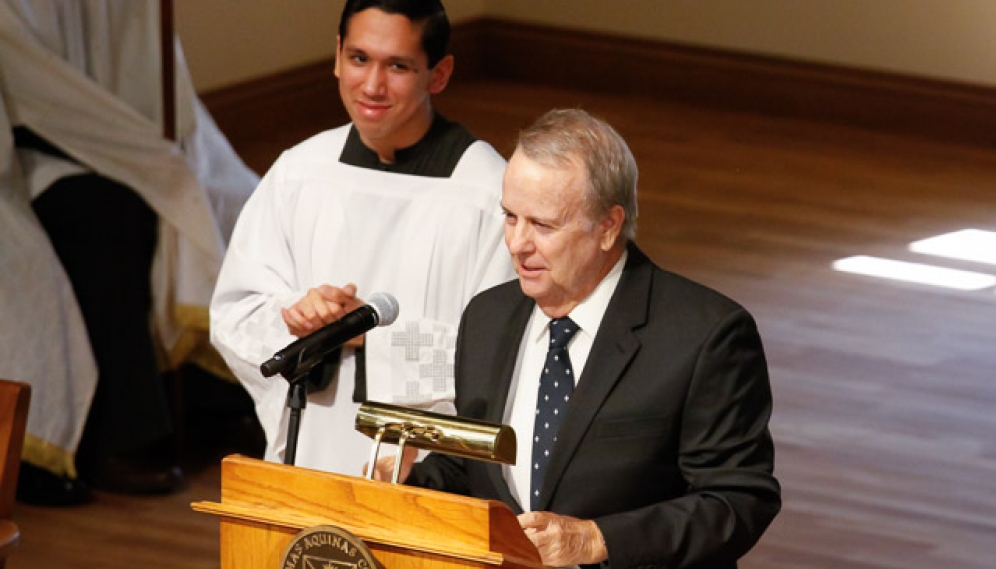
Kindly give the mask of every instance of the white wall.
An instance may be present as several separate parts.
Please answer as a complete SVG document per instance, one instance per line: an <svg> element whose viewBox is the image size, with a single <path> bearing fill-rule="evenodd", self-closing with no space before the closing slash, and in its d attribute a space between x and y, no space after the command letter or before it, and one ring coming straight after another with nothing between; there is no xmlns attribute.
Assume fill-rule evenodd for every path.
<svg viewBox="0 0 996 569"><path fill-rule="evenodd" d="M756 53L996 87L996 0L444 0L454 23L485 15L518 21ZM197 88L202 92L333 56L336 31L343 0L174 0L176 23Z"/></svg>
<svg viewBox="0 0 996 569"><path fill-rule="evenodd" d="M345 0L174 0L175 27L180 36L196 89L201 92L270 74L305 64L333 57L338 23ZM452 23L480 17L484 12L485 0L445 0L445 4Z"/></svg>
<svg viewBox="0 0 996 569"><path fill-rule="evenodd" d="M507 19L713 47L920 76L996 86L996 0L562 0L488 0L488 15Z"/></svg>
<svg viewBox="0 0 996 569"><path fill-rule="evenodd" d="M243 81L318 60L334 53L336 29L343 0L174 0L174 19L196 89L202 91Z"/></svg>

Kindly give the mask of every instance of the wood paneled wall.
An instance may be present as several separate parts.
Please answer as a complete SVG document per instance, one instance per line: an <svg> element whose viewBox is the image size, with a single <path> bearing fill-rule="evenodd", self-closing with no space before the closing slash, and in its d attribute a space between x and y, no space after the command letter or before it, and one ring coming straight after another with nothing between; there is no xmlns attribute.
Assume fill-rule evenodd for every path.
<svg viewBox="0 0 996 569"><path fill-rule="evenodd" d="M458 62L456 82L490 79L625 96L635 96L773 116L822 121L986 147L996 147L996 89L723 51L486 19L455 25L452 46ZM245 121L231 119L262 103L274 115L265 119L283 122L308 113L339 113L336 118L346 117L338 105L331 61L322 61L258 80L205 94L205 100L225 130L247 128Z"/></svg>

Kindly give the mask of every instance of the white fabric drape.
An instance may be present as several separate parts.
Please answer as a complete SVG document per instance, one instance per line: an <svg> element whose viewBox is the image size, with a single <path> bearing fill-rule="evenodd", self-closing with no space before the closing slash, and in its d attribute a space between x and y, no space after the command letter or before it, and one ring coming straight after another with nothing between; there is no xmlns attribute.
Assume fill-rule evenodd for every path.
<svg viewBox="0 0 996 569"><path fill-rule="evenodd" d="M177 41L176 46L176 93L179 143L162 137L162 98L159 45L159 3L155 0L0 0L0 91L5 112L0 117L0 164L6 165L2 189L7 216L19 219L17 226L41 228L24 207L24 196L38 196L56 177L79 171L93 171L133 188L160 216L160 234L152 281L157 332L171 355L185 330L177 315L183 307L206 311L231 229L241 208L259 179L242 163L196 97ZM92 357L85 357L77 325L65 327L69 350L49 333L50 345L32 341L22 351L5 341L0 348L0 374L34 384L26 457L31 449L31 436L72 453L78 440L85 411L69 413L65 410L86 408L93 389ZM62 292L63 303L40 303L33 296L55 297L68 286L43 232L24 230L15 255L14 222L3 225L0 258L15 266L0 277L4 301L0 308L0 335L27 334L25 327L51 331L55 322L77 320L74 302ZM15 151L9 133L15 126L25 126L73 158L74 163L33 151ZM53 276L50 287L36 274L21 268L25 262L46 266L45 273ZM71 379L56 388L47 383L59 381L52 367L65 366ZM31 323L19 318L13 304L31 306ZM49 295L35 289L50 289ZM48 349L51 357L40 357Z"/></svg>

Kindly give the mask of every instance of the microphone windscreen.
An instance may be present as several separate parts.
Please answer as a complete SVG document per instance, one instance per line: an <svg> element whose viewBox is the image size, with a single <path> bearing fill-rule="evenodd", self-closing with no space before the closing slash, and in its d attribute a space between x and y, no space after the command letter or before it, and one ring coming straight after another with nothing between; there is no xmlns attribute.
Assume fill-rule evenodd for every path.
<svg viewBox="0 0 996 569"><path fill-rule="evenodd" d="M398 302L394 296L387 293L379 292L374 294L367 300L367 304L377 313L378 317L377 326L386 326L391 324L397 319L400 310Z"/></svg>

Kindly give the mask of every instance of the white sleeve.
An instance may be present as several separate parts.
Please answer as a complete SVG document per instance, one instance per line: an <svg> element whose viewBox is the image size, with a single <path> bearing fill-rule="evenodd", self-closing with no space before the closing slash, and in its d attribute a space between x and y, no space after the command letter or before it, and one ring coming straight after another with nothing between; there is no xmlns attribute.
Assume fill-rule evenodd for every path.
<svg viewBox="0 0 996 569"><path fill-rule="evenodd" d="M292 254L288 245L288 227L294 221L285 219L285 208L281 199L281 158L265 176L244 207L237 221L212 299L210 309L211 342L218 350L259 407L273 390L279 386L281 392L287 392L283 381L280 377L263 378L258 365L295 339L287 330L279 309L297 301L300 294L294 279L296 274Z"/></svg>
<svg viewBox="0 0 996 569"><path fill-rule="evenodd" d="M454 178L460 177L489 180L493 187L493 205L483 212L480 230L478 235L479 251L478 255L479 265L473 273L470 289L474 295L516 277L509 253L504 241L504 215L500 206L502 180L507 162L487 142L477 140L465 153L454 172ZM461 308L461 312L470 299L466 297Z"/></svg>

